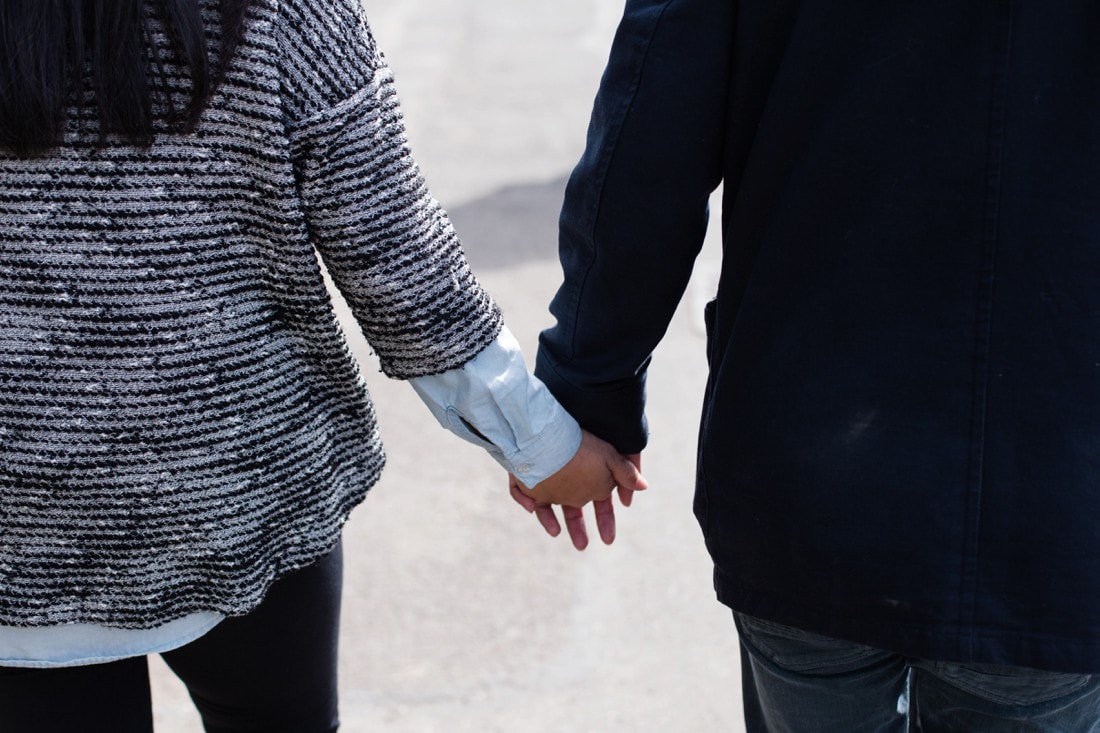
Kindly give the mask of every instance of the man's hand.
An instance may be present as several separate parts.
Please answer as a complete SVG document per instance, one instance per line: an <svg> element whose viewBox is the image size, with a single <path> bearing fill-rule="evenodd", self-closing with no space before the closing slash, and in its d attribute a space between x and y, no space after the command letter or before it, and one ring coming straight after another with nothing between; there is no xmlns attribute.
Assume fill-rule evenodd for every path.
<svg viewBox="0 0 1100 733"><path fill-rule="evenodd" d="M540 523L551 537L560 534L561 526L552 507L553 503L561 505L568 532L577 550L582 550L589 544L582 506L591 501L594 507L598 531L605 545L613 542L615 535L615 519L611 493L617 486L623 506L630 506L634 492L646 489L646 483L640 472L640 455L622 456L611 445L583 430L581 445L574 457L559 471L541 482L532 490L525 487L513 476L509 475L509 486L512 497L529 512L535 513Z"/></svg>

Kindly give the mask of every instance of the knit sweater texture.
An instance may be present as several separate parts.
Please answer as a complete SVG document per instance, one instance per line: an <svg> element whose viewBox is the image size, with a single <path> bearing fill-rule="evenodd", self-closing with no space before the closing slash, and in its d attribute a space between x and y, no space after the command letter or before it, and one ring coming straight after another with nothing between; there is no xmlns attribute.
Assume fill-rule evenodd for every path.
<svg viewBox="0 0 1100 733"><path fill-rule="evenodd" d="M238 615L255 608L274 579L325 554L334 544L349 513L376 480L385 460L370 399L337 322L317 258L319 252L389 377L404 378L439 373L465 364L498 334L500 311L473 278L446 214L431 197L409 151L394 85L357 0L253 0L243 43L196 131L182 136L162 128L151 149L138 148L112 138L98 144L94 107L75 98L62 147L42 158L20 159L0 152L0 625L35 626L79 622L145 629L198 610ZM175 89L190 84L154 16L148 31ZM210 37L218 35L217 0L206 1Z"/></svg>

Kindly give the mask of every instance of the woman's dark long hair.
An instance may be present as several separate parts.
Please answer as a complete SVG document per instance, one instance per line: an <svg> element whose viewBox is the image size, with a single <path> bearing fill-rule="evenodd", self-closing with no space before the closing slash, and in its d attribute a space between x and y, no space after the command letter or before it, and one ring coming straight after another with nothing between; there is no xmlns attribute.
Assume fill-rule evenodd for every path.
<svg viewBox="0 0 1100 733"><path fill-rule="evenodd" d="M201 14L201 0L0 0L0 146L20 155L33 155L53 148L60 142L70 102L91 89L98 115L100 137L116 132L137 145L151 144L154 130L153 93L162 93L167 105L170 130L192 130L217 86L242 37L248 0L220 0L221 30L219 48L211 48ZM177 63L190 72L190 98L180 104L168 87L162 60L149 42L147 19L152 12L163 22Z"/></svg>

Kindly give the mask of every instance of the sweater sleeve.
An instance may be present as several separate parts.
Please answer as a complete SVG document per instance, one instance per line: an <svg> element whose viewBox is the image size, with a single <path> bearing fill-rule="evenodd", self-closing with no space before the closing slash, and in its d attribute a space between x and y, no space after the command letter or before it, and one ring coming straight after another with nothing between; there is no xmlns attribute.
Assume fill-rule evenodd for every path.
<svg viewBox="0 0 1100 733"><path fill-rule="evenodd" d="M284 59L283 78L284 111L301 199L312 240L340 291L344 295L387 375L404 378L436 374L464 365L496 337L502 324L500 310L473 276L448 216L431 194L410 152L392 74L378 50L358 0L291 0L283 5L279 38Z"/></svg>

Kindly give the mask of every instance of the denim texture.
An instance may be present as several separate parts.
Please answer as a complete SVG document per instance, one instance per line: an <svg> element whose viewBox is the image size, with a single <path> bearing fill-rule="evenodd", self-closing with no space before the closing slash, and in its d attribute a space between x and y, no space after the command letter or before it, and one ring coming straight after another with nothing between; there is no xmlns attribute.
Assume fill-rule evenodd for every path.
<svg viewBox="0 0 1100 733"><path fill-rule="evenodd" d="M949 663L910 658L888 651L734 613L741 642L746 726L749 733L1092 733L1100 730L1100 678L1094 675L1067 674L1020 667Z"/></svg>

